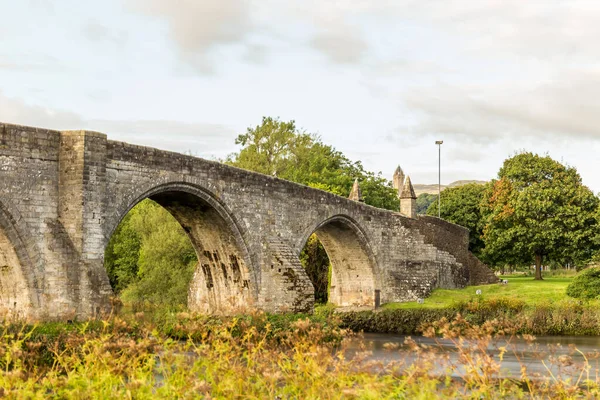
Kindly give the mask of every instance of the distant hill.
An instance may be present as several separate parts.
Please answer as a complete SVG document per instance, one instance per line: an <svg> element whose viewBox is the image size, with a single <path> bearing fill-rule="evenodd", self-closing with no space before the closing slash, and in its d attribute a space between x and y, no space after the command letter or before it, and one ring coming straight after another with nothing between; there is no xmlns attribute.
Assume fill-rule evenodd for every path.
<svg viewBox="0 0 600 400"><path fill-rule="evenodd" d="M438 184L412 184L416 195L418 196L423 193L434 194L438 193ZM447 185L441 185L441 191L448 187L455 187L460 186L471 183L485 184L487 181L473 180L460 180L451 183Z"/></svg>

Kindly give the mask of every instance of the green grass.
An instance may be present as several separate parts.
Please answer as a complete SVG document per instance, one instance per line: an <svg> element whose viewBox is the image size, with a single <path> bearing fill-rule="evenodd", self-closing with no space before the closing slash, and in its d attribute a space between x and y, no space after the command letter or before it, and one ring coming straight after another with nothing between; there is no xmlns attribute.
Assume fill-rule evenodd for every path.
<svg viewBox="0 0 600 400"><path fill-rule="evenodd" d="M501 279L508 279L508 285L495 284L475 286L470 286L463 289L447 290L449 289L437 289L433 291L430 297L424 299L424 304L418 304L417 302L395 303L384 304L383 308L388 309L412 309L427 308L431 309L451 307L453 303L467 300L477 297L476 292L479 288L484 298L488 299L504 297L516 298L526 302L527 306L534 306L543 303L556 303L568 298L566 294L566 288L573 279L568 277L547 277L540 281L535 281L532 277L518 276L505 276Z"/></svg>

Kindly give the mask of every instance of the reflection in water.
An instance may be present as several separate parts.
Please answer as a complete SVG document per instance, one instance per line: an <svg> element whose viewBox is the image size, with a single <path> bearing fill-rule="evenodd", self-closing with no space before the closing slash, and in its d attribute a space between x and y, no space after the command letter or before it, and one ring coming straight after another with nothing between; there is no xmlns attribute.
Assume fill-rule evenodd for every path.
<svg viewBox="0 0 600 400"><path fill-rule="evenodd" d="M500 363L500 377L520 378L524 366L529 376L541 378L554 376L563 378L571 377L578 378L582 372L586 358L589 366L589 376L592 380L600 377L600 337L564 336L544 336L535 338L534 342L529 342L520 337L492 339L482 350L493 357L494 361ZM389 334L376 334L366 333L362 339L358 338L352 340L348 346L347 357L352 357L367 350L367 360L386 363L395 362L404 362L404 366L420 359L416 351L404 343L408 336ZM426 352L435 352L432 374L447 374L449 366L453 366L450 373L454 377L461 377L465 372L465 366L469 364L461 357L457 346L458 340L435 339L416 336L411 338ZM463 348L477 350L478 343L465 341ZM588 372L584 371L583 380L587 377Z"/></svg>

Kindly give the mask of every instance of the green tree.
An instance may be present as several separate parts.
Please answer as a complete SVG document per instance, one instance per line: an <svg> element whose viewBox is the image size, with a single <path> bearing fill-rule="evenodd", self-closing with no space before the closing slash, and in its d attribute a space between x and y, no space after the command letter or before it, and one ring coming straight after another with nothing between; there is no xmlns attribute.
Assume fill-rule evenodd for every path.
<svg viewBox="0 0 600 400"><path fill-rule="evenodd" d="M365 203L373 206L397 211L400 207L396 192L393 188L391 182L382 177L381 173L375 174L365 170L360 162L353 162L331 146L324 144L318 135L306 133L297 129L294 121L285 122L269 117L263 117L261 124L247 129L246 133L238 136L235 143L242 146L240 151L229 156L225 163L241 168L277 177L334 193L343 196L348 196L355 178L359 180Z"/></svg>
<svg viewBox="0 0 600 400"><path fill-rule="evenodd" d="M598 236L598 199L589 189L582 184L581 179L575 168L562 165L548 156L544 157L530 153L521 153L505 161L498 174L498 179L491 182L484 194L482 209L485 219L483 234L485 245L483 253L487 262L494 264L509 263L519 265L535 263L535 279L542 279L541 269L544 258L556 260L570 260L574 263L582 263L589 259L597 247L596 240Z"/></svg>
<svg viewBox="0 0 600 400"><path fill-rule="evenodd" d="M433 202L437 201L438 196L434 194L425 193L421 193L417 198L416 200L417 214L426 214L429 207Z"/></svg>
<svg viewBox="0 0 600 400"><path fill-rule="evenodd" d="M484 246L482 235L483 223L482 225L481 204L485 189L485 185L474 183L448 188L441 192L441 209L440 216L444 219L469 229L469 250L475 254L479 255ZM427 215L438 216L438 202L434 201L427 210Z"/></svg>

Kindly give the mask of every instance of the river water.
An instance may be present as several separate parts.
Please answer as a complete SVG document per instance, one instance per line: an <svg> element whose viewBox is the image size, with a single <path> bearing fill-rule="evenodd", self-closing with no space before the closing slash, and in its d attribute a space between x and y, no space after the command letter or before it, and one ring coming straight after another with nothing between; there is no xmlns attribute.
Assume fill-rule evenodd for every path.
<svg viewBox="0 0 600 400"><path fill-rule="evenodd" d="M534 378L571 377L578 379L583 370L583 380L587 377L595 380L600 378L600 337L580 336L540 336L532 342L519 337L493 339L479 348L477 342L464 342L464 348L473 349L481 348L481 354L486 353L501 365L497 377L519 378L523 367L527 369L527 375ZM353 339L349 345L347 356L352 357L360 354L370 361L385 363L403 362L409 364L423 358L419 353L404 343L408 336L389 334L379 334L367 333L361 338ZM435 352L431 374L447 375L450 367L451 376L459 378L464 375L470 363L461 356L456 342L452 340L414 336L412 338L424 352ZM502 360L499 359L502 352Z"/></svg>

